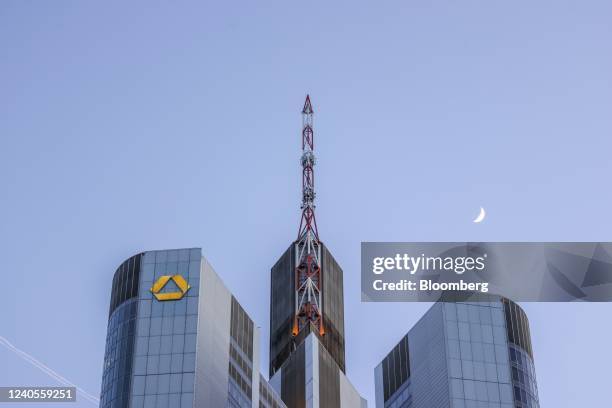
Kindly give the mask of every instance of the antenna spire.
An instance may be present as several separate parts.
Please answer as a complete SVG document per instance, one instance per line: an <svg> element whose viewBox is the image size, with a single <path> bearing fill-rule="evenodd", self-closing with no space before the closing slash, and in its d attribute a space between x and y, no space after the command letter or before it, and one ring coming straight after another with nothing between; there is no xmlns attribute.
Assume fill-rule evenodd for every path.
<svg viewBox="0 0 612 408"><path fill-rule="evenodd" d="M313 324L318 330L320 335L325 334L322 317L322 280L320 264L321 251L315 215L315 208L314 201L316 196L314 186L314 166L316 162L314 151L313 111L309 95L307 95L302 112L302 154L301 158L302 170L302 201L301 205L302 215L296 243L296 272L295 315L292 333L295 337L301 330L309 324Z"/></svg>

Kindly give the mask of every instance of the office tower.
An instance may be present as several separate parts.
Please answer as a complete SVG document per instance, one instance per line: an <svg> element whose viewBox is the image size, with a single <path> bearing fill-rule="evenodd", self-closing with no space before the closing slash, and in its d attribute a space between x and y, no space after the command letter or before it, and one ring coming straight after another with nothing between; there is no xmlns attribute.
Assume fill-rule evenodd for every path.
<svg viewBox="0 0 612 408"><path fill-rule="evenodd" d="M314 148L313 111L308 95L302 111L303 118L302 139L302 216L297 239L292 243L271 269L270 332L270 383L276 390L289 408L358 408L367 406L365 402L346 378L345 371L343 282L343 272L331 253L319 238L315 214L314 167L315 163Z"/></svg>
<svg viewBox="0 0 612 408"><path fill-rule="evenodd" d="M100 404L101 408L191 408L195 407L286 408L278 396L259 373L259 330L204 257L199 248L144 252L129 258L117 270L113 279Z"/></svg>
<svg viewBox="0 0 612 408"><path fill-rule="evenodd" d="M437 302L429 310L400 341L375 369L376 408L539 408L538 396L528 320L523 310L514 302L498 296L481 296L475 301Z"/></svg>

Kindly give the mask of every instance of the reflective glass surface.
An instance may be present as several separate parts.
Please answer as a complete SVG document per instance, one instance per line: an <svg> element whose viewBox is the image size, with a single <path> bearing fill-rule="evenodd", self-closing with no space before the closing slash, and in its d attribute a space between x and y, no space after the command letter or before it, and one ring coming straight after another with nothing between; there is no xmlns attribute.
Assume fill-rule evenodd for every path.
<svg viewBox="0 0 612 408"><path fill-rule="evenodd" d="M129 399L130 380L132 371L132 365L136 319L137 299L132 299L124 302L115 308L109 320L107 334L100 402L100 408L117 408L128 407Z"/></svg>
<svg viewBox="0 0 612 408"><path fill-rule="evenodd" d="M146 252L143 257L138 298L138 313L134 354L133 382L131 389L131 408L191 408L193 404L195 373L199 275L201 258L201 251L197 249L181 249L177 250ZM191 286L184 297L179 300L160 301L154 298L150 290L156 280L161 276L180 274ZM163 291L177 291L171 280Z"/></svg>

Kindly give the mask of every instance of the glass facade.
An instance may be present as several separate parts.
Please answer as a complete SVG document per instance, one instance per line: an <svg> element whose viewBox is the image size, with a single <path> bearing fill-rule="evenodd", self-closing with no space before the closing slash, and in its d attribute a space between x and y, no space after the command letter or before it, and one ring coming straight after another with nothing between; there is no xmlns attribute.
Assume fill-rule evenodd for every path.
<svg viewBox="0 0 612 408"><path fill-rule="evenodd" d="M231 311L230 342L229 380L228 406L232 408L247 408L252 406L252 390L253 368L253 334L254 326L253 322L232 295Z"/></svg>
<svg viewBox="0 0 612 408"><path fill-rule="evenodd" d="M383 385L384 399L389 400L392 395L396 394L399 388L403 386L410 376L410 372L408 342L408 336L404 336L404 338L400 341L383 361L382 364L383 374ZM402 403L404 399L407 399L408 390L405 390L406 398L400 398ZM399 402L395 405L399 406Z"/></svg>
<svg viewBox="0 0 612 408"><path fill-rule="evenodd" d="M444 303L444 312L449 373L450 391L453 408L479 408L483 406L490 408L513 408L513 399L510 372L508 344L503 307L500 301L491 302L459 303Z"/></svg>
<svg viewBox="0 0 612 408"><path fill-rule="evenodd" d="M286 408L286 405L282 401L280 397L268 382L260 375L259 385L260 391L260 395L259 408Z"/></svg>
<svg viewBox="0 0 612 408"><path fill-rule="evenodd" d="M387 356L377 368L377 406L386 408L427 407L476 408L538 408L537 387L527 317L520 307L507 299L491 296L486 301L464 302L437 302Z"/></svg>
<svg viewBox="0 0 612 408"><path fill-rule="evenodd" d="M270 327L270 362L269 375L272 376L284 363L292 352L299 344L298 340L306 338L311 331L311 326L307 326L302 329L303 333L294 337L291 332L295 309L295 261L297 244L293 243L284 253L271 270ZM344 310L343 297L343 272L339 265L325 245L321 243L322 298L323 324L326 335L318 337L342 371L345 372Z"/></svg>
<svg viewBox="0 0 612 408"><path fill-rule="evenodd" d="M115 309L109 320L107 332L106 346L100 403L100 408L119 408L128 407L129 401L130 380L133 354L137 302L134 298L124 302Z"/></svg>
<svg viewBox="0 0 612 408"><path fill-rule="evenodd" d="M143 256L138 297L138 306L133 368L133 380L131 390L132 408L191 408L193 404L198 313L198 294L200 274L201 252L198 248L175 250L146 252ZM182 299L173 301L157 301L149 290L160 276L180 274L187 280L190 288ZM170 281L162 291L176 291L174 284Z"/></svg>
<svg viewBox="0 0 612 408"><path fill-rule="evenodd" d="M141 261L142 254L138 254L123 262L113 276L105 352L100 403L100 408L123 408L129 406L129 401L135 334L137 303L136 297L138 293Z"/></svg>

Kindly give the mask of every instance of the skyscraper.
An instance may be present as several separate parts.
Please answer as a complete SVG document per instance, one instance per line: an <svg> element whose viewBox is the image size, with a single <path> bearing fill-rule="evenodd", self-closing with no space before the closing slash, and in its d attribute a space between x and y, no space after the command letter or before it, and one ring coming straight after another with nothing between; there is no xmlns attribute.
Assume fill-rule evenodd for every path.
<svg viewBox="0 0 612 408"><path fill-rule="evenodd" d="M198 248L164 251L150 251L138 254L123 262L116 272L113 279L100 404L101 408L190 408L195 407L286 408L276 393L259 373L259 330L204 257Z"/></svg>
<svg viewBox="0 0 612 408"><path fill-rule="evenodd" d="M417 323L400 341L375 369L376 408L538 408L539 404L528 319L524 311L514 302L498 296L483 296L472 302L436 302Z"/></svg>
<svg viewBox="0 0 612 408"><path fill-rule="evenodd" d="M314 167L315 163L314 148L313 111L309 96L307 96L302 112L303 117L302 140L302 216L297 239L292 243L272 268L271 272L270 333L270 384L275 388L289 408L365 407L366 403L350 383L345 374L343 272L331 253L319 238L315 214Z"/></svg>

